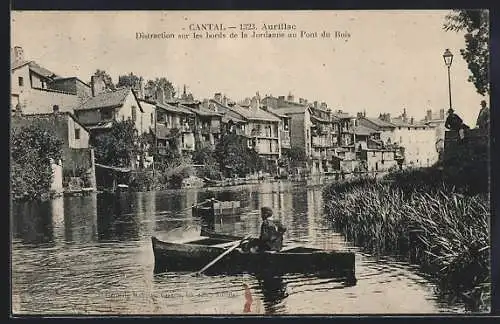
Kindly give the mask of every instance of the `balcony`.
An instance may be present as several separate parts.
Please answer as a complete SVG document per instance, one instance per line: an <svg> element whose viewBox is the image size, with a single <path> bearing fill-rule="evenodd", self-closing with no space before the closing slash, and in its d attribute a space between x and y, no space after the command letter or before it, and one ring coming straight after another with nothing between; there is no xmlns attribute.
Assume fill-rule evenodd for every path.
<svg viewBox="0 0 500 324"><path fill-rule="evenodd" d="M312 139L312 146L315 147L332 147L332 138L329 136L313 136Z"/></svg>
<svg viewBox="0 0 500 324"><path fill-rule="evenodd" d="M280 133L281 143L281 147L284 148L290 148L291 146L290 136L289 131L287 131L281 130Z"/></svg>

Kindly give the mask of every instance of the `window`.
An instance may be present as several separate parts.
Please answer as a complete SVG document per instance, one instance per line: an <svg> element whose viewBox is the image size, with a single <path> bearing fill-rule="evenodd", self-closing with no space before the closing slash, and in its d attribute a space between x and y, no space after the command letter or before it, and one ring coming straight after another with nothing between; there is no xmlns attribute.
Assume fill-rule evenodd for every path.
<svg viewBox="0 0 500 324"><path fill-rule="evenodd" d="M152 112L150 115L151 124L155 123L154 122L154 116Z"/></svg>
<svg viewBox="0 0 500 324"><path fill-rule="evenodd" d="M310 134L309 133L309 129L308 128L306 133L307 133L306 137L309 138Z"/></svg>
<svg viewBox="0 0 500 324"><path fill-rule="evenodd" d="M402 143L402 136L400 136L400 138L399 142Z"/></svg>
<svg viewBox="0 0 500 324"><path fill-rule="evenodd" d="M132 116L132 121L134 121L134 123L137 119L137 108L134 106L131 107L132 112L131 110Z"/></svg>
<svg viewBox="0 0 500 324"><path fill-rule="evenodd" d="M269 142L269 152L273 152L272 146L272 142L270 140Z"/></svg>
<svg viewBox="0 0 500 324"><path fill-rule="evenodd" d="M18 85L20 86L24 86L24 81L23 77L18 77Z"/></svg>
<svg viewBox="0 0 500 324"><path fill-rule="evenodd" d="M79 140L80 138L80 129L75 129L75 140Z"/></svg>
<svg viewBox="0 0 500 324"><path fill-rule="evenodd" d="M105 120L112 119L112 110L102 110L101 113L101 119Z"/></svg>

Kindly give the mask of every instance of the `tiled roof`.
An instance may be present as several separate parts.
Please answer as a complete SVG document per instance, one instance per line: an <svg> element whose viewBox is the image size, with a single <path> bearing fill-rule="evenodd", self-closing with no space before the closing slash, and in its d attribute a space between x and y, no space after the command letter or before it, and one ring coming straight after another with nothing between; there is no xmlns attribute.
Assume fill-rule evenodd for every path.
<svg viewBox="0 0 500 324"><path fill-rule="evenodd" d="M33 61L16 61L11 63L11 70L13 70L19 68L28 64L31 71L32 71L44 77L48 77L52 78L55 77L59 77L55 73L49 70L44 68Z"/></svg>
<svg viewBox="0 0 500 324"><path fill-rule="evenodd" d="M323 123L329 123L332 121L325 119L321 118L313 115L311 115L311 119L314 120L316 120Z"/></svg>
<svg viewBox="0 0 500 324"><path fill-rule="evenodd" d="M369 118L365 117L363 118L375 125L379 127L386 128L392 128L396 127L392 124L377 118Z"/></svg>
<svg viewBox="0 0 500 324"><path fill-rule="evenodd" d="M186 109L191 112L197 114L201 116L221 116L221 114L212 110L203 107L193 108L182 105L179 105L179 107Z"/></svg>
<svg viewBox="0 0 500 324"><path fill-rule="evenodd" d="M236 123L243 123L246 122L242 119L237 118L233 116L229 116L225 114L223 114L222 117L222 122L224 123L228 123L230 120Z"/></svg>
<svg viewBox="0 0 500 324"><path fill-rule="evenodd" d="M157 103L156 106L170 112L181 114L188 114L190 115L195 114L189 108L180 106L170 105L172 104L162 103L164 104Z"/></svg>
<svg viewBox="0 0 500 324"><path fill-rule="evenodd" d="M290 116L288 116L282 113L275 109L267 108L267 110L268 112L277 116L281 118L290 118Z"/></svg>
<svg viewBox="0 0 500 324"><path fill-rule="evenodd" d="M358 125L353 128L353 130L354 134L359 135L368 136L372 134L377 132L376 130L362 125Z"/></svg>
<svg viewBox="0 0 500 324"><path fill-rule="evenodd" d="M254 109L244 108L240 106L236 105L231 107L223 105L215 100L211 99L210 102L215 104L223 110L229 110L234 112L241 116L245 119L251 120L272 121L281 121L278 117L262 109L252 110Z"/></svg>
<svg viewBox="0 0 500 324"><path fill-rule="evenodd" d="M98 95L90 98L86 101L80 106L74 109L77 110L88 110L101 108L108 107L119 107L123 105L127 96L131 91L131 90L127 88L123 88L112 92L105 92Z"/></svg>

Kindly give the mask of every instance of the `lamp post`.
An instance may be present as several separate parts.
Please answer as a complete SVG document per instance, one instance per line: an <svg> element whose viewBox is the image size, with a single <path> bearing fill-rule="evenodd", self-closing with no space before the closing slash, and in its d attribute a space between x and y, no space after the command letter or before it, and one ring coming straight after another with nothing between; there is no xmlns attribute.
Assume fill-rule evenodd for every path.
<svg viewBox="0 0 500 324"><path fill-rule="evenodd" d="M449 109L452 109L451 88L450 69L452 63L453 57L453 55L449 49L446 49L443 55L443 58L448 71L449 97Z"/></svg>

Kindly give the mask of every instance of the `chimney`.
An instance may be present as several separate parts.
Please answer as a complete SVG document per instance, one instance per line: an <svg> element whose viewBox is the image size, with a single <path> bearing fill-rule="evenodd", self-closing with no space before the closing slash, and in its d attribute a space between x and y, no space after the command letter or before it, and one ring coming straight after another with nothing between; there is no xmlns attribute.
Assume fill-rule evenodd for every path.
<svg viewBox="0 0 500 324"><path fill-rule="evenodd" d="M299 98L299 104L305 104L305 102L303 98Z"/></svg>
<svg viewBox="0 0 500 324"><path fill-rule="evenodd" d="M287 98L287 101L292 102L294 102L294 97L290 92Z"/></svg>
<svg viewBox="0 0 500 324"><path fill-rule="evenodd" d="M439 115L441 120L444 120L445 118L445 109L440 109L440 111Z"/></svg>
<svg viewBox="0 0 500 324"><path fill-rule="evenodd" d="M414 123L414 119L412 116L410 119L410 124L413 125Z"/></svg>
<svg viewBox="0 0 500 324"><path fill-rule="evenodd" d="M59 106L58 105L54 105L53 108L53 113L55 114L59 113Z"/></svg>
<svg viewBox="0 0 500 324"><path fill-rule="evenodd" d="M313 108L318 108L318 101L314 101L313 106L315 107Z"/></svg>
<svg viewBox="0 0 500 324"><path fill-rule="evenodd" d="M222 94L220 93L215 93L214 97L214 101L215 99L218 103L222 103Z"/></svg>
<svg viewBox="0 0 500 324"><path fill-rule="evenodd" d="M222 102L221 102L224 106L228 106L227 105L228 98L224 95L222 99Z"/></svg>
<svg viewBox="0 0 500 324"><path fill-rule="evenodd" d="M251 99L250 106L250 107L253 111L257 111L259 108L260 103L258 98L259 97L255 96Z"/></svg>
<svg viewBox="0 0 500 324"><path fill-rule="evenodd" d="M277 101L278 107L280 107L284 105L285 100L285 96L279 96Z"/></svg>
<svg viewBox="0 0 500 324"><path fill-rule="evenodd" d="M407 123L406 122L408 121L407 117L406 108L403 108L403 112L402 116L403 122Z"/></svg>
<svg viewBox="0 0 500 324"><path fill-rule="evenodd" d="M320 109L326 110L327 108L327 104L324 102L322 102L320 107L322 108Z"/></svg>
<svg viewBox="0 0 500 324"><path fill-rule="evenodd" d="M166 100L165 96L165 92L163 88L159 88L156 93L156 102L160 104L165 104L165 100Z"/></svg>
<svg viewBox="0 0 500 324"><path fill-rule="evenodd" d="M19 46L15 46L11 51L11 59L13 62L20 61L24 61L24 53L23 48Z"/></svg>
<svg viewBox="0 0 500 324"><path fill-rule="evenodd" d="M106 85L102 77L101 76L93 75L91 78L91 86L92 96L94 97L100 94L105 92L106 89Z"/></svg>
<svg viewBox="0 0 500 324"><path fill-rule="evenodd" d="M145 99L145 94L144 81L142 77L139 80L139 98L141 99Z"/></svg>
<svg viewBox="0 0 500 324"><path fill-rule="evenodd" d="M427 110L426 113L426 121L428 121L432 120L432 110Z"/></svg>
<svg viewBox="0 0 500 324"><path fill-rule="evenodd" d="M363 118L364 116L362 112L358 112L357 114L357 118Z"/></svg>

